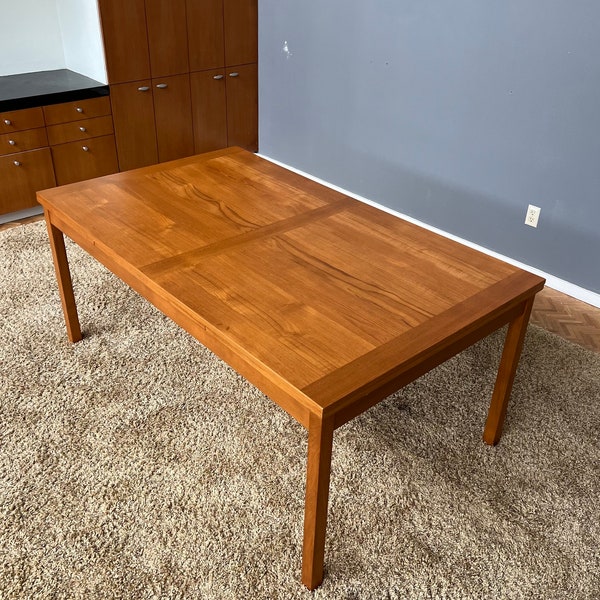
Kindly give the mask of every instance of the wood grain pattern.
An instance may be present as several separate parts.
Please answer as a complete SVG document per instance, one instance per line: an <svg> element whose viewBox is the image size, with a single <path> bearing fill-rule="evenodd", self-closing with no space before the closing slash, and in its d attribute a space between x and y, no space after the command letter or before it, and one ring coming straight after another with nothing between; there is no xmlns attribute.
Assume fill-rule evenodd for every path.
<svg viewBox="0 0 600 600"><path fill-rule="evenodd" d="M120 0L98 0L98 6L101 18L104 43L104 51L109 84L129 82L150 78L151 74L146 23L146 17L145 0L128 0L124 2Z"/></svg>
<svg viewBox="0 0 600 600"><path fill-rule="evenodd" d="M50 145L54 145L106 135L113 134L113 123L111 114L99 117L59 124L47 127L47 134Z"/></svg>
<svg viewBox="0 0 600 600"><path fill-rule="evenodd" d="M45 121L47 126L87 119L103 116L111 114L111 109L110 98L106 96L71 102L45 106L43 108Z"/></svg>
<svg viewBox="0 0 600 600"><path fill-rule="evenodd" d="M309 429L309 440L302 581L311 589L320 583L323 572L329 470L333 430L402 386L501 326L510 323L485 435L486 443L498 442L534 295L545 285L543 279L392 216L290 172L241 149L235 147L38 193L51 231L58 230L66 234L213 351ZM65 261L55 261L62 288L68 287ZM76 320L75 306L63 303L67 323Z"/></svg>
<svg viewBox="0 0 600 600"><path fill-rule="evenodd" d="M52 147L52 154L57 184L62 185L117 172L118 168L115 141L113 134L99 137L62 144Z"/></svg>
<svg viewBox="0 0 600 600"><path fill-rule="evenodd" d="M17 131L13 133L0 135L0 155L12 154L20 152L44 147L48 145L48 140L45 128L38 128L21 131Z"/></svg>
<svg viewBox="0 0 600 600"><path fill-rule="evenodd" d="M9 213L37 206L36 191L56 185L51 153L49 148L40 148L40 149L17 153L4 156L0 156L0 178L3 188L0 197L0 214Z"/></svg>
<svg viewBox="0 0 600 600"><path fill-rule="evenodd" d="M131 83L123 83L111 86L111 100L117 150L120 170L124 171L158 163L158 153L152 85L152 81L148 79Z"/></svg>
<svg viewBox="0 0 600 600"><path fill-rule="evenodd" d="M163 77L181 74L189 72L186 0L145 0L146 20L151 71L152 77Z"/></svg>
<svg viewBox="0 0 600 600"><path fill-rule="evenodd" d="M45 124L43 112L41 107L36 107L32 108L0 113L0 134L8 134L23 130L44 127Z"/></svg>

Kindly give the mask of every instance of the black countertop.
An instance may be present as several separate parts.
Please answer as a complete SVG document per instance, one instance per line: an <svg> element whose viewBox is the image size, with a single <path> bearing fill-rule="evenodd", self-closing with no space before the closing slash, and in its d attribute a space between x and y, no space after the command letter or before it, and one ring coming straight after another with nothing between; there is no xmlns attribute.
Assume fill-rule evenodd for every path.
<svg viewBox="0 0 600 600"><path fill-rule="evenodd" d="M109 86L67 69L37 72L4 76L0 76L0 112L4 112L85 99L109 95Z"/></svg>

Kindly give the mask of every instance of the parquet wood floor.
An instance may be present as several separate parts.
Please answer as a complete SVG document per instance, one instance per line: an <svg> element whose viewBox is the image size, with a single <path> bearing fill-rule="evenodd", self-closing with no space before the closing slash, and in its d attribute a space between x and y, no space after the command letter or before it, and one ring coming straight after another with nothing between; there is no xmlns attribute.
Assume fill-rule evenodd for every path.
<svg viewBox="0 0 600 600"><path fill-rule="evenodd" d="M560 292L546 287L542 292L538 293L535 300L531 318L531 322L559 335L564 338L596 352L600 352L600 309L572 298Z"/></svg>
<svg viewBox="0 0 600 600"><path fill-rule="evenodd" d="M600 352L600 308L595 307L552 289L546 288L536 296L531 318L531 322L566 339L596 352ZM24 219L3 224L0 224L0 231L16 226L41 220L44 215L38 215Z"/></svg>

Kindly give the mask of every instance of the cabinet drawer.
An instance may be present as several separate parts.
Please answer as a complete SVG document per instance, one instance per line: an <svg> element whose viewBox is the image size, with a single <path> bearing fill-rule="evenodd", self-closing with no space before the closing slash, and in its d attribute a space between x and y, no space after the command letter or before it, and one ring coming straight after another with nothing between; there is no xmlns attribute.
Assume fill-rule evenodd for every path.
<svg viewBox="0 0 600 600"><path fill-rule="evenodd" d="M47 146L48 142L45 128L39 128L21 131L17 131L13 133L0 135L0 155L4 155L19 152L30 150Z"/></svg>
<svg viewBox="0 0 600 600"><path fill-rule="evenodd" d="M27 109L0 113L0 134L9 133L22 130L44 127L44 117L41 107Z"/></svg>
<svg viewBox="0 0 600 600"><path fill-rule="evenodd" d="M113 124L111 115L78 121L49 126L47 128L48 138L50 145L54 145L106 135L113 134Z"/></svg>
<svg viewBox="0 0 600 600"><path fill-rule="evenodd" d="M37 205L35 192L40 190L56 186L50 151L47 147L42 149L12 154L8 156L0 156L0 215L32 207Z"/></svg>
<svg viewBox="0 0 600 600"><path fill-rule="evenodd" d="M53 146L52 153L57 184L61 185L105 175L119 171L118 167L114 136L108 135L89 139L83 142L79 141Z"/></svg>
<svg viewBox="0 0 600 600"><path fill-rule="evenodd" d="M46 125L52 125L107 115L111 114L110 105L110 100L108 96L101 97L66 103L46 106L43 108Z"/></svg>

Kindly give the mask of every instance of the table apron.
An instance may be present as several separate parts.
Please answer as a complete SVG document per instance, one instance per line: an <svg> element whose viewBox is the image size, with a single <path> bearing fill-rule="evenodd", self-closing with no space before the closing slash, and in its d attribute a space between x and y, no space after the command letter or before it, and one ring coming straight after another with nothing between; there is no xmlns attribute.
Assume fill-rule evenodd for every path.
<svg viewBox="0 0 600 600"><path fill-rule="evenodd" d="M490 320L479 326L474 330L469 330L457 339L443 345L425 356L419 357L404 368L401 372L382 382L372 382L363 390L363 395L359 398L348 399L346 403L337 403L331 407L331 411L324 410L324 416L333 416L335 429L359 415L389 396L490 334L511 322L522 314L526 307L529 297L518 304L510 307Z"/></svg>

